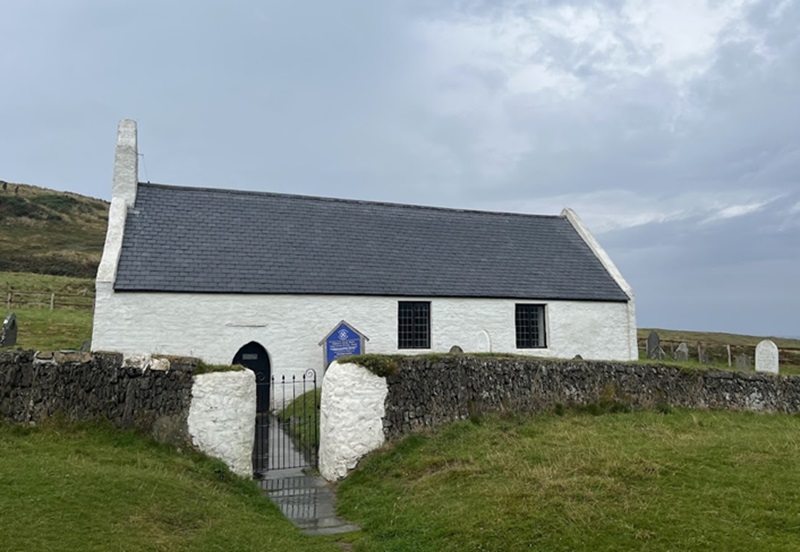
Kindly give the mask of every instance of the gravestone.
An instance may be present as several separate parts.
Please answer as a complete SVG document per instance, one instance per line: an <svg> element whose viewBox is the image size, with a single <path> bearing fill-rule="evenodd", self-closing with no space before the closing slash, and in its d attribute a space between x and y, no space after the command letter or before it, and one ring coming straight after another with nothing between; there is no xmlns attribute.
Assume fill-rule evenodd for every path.
<svg viewBox="0 0 800 552"><path fill-rule="evenodd" d="M647 339L647 359L662 360L665 354L660 344L660 338L656 332L652 331L649 335Z"/></svg>
<svg viewBox="0 0 800 552"><path fill-rule="evenodd" d="M463 354L463 350L460 346L456 345L454 345L449 349L449 354Z"/></svg>
<svg viewBox="0 0 800 552"><path fill-rule="evenodd" d="M751 359L748 355L744 354L739 354L734 357L734 364L737 369L744 370L748 370L752 368L752 363Z"/></svg>
<svg viewBox="0 0 800 552"><path fill-rule="evenodd" d="M779 372L779 351L775 343L770 340L763 340L756 346L755 361L755 370L758 372L764 372L778 374Z"/></svg>
<svg viewBox="0 0 800 552"><path fill-rule="evenodd" d="M678 346L674 354L674 360L681 362L687 362L689 359L689 348L687 344L682 342Z"/></svg>
<svg viewBox="0 0 800 552"><path fill-rule="evenodd" d="M11 347L16 346L18 329L16 317L15 313L10 313L3 322L2 329L0 332L0 347Z"/></svg>
<svg viewBox="0 0 800 552"><path fill-rule="evenodd" d="M698 343L697 346L697 350L698 362L702 364L708 364L709 360L708 355L706 349L702 344Z"/></svg>

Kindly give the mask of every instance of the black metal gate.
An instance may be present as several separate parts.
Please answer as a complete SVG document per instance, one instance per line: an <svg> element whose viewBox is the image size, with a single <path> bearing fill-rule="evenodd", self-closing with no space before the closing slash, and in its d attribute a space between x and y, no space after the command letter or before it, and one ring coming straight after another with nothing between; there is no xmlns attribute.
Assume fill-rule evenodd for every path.
<svg viewBox="0 0 800 552"><path fill-rule="evenodd" d="M255 442L253 452L254 477L263 477L268 471L295 468L317 468L319 435L319 406L320 398L317 386L315 370L307 370L302 376L256 379L258 403L255 425Z"/></svg>

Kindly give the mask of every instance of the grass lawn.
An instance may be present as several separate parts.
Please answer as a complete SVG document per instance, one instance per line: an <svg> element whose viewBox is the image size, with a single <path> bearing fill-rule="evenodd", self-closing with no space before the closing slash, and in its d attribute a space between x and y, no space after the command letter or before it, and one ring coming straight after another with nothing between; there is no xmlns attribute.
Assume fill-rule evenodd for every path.
<svg viewBox="0 0 800 552"><path fill-rule="evenodd" d="M666 414L646 412L592 416L585 414L550 415L458 422L431 436L413 435L364 460L356 471L339 486L339 513L364 528L354 550L417 551L514 550L566 551L627 550L666 551L800 551L800 416L674 411Z"/></svg>
<svg viewBox="0 0 800 552"><path fill-rule="evenodd" d="M181 453L131 433L111 429L63 427L30 428L0 424L0 550L51 551L207 551L263 550L272 551L341 551L330 539L306 537L284 519L276 507L250 482L231 475L221 463L190 452Z"/></svg>
<svg viewBox="0 0 800 552"><path fill-rule="evenodd" d="M11 311L16 314L18 326L18 340L16 346L23 349L30 349L48 351L67 349L76 350L80 349L84 340L91 340L92 328L92 313L86 310L64 309L56 309L51 312L48 308L30 307L24 307L7 310L4 305L0 305L0 316L3 320Z"/></svg>
<svg viewBox="0 0 800 552"><path fill-rule="evenodd" d="M17 347L25 349L45 350L80 349L84 341L91 339L92 327L92 313L90 309L57 308L52 311L48 307L22 306L14 305L10 310L5 303L5 293L10 290L23 290L29 292L35 292L63 294L80 294L93 295L94 283L92 279L47 275L9 272L0 272L0 319L4 319L11 311L16 314L19 329Z"/></svg>

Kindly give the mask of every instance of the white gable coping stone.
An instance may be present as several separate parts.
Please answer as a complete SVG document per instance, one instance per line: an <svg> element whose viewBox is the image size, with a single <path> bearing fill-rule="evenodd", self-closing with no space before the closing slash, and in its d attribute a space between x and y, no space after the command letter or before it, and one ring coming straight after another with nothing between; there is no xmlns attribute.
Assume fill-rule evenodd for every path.
<svg viewBox="0 0 800 552"><path fill-rule="evenodd" d="M111 204L109 210L109 214L107 230L102 257L98 270L96 280L99 283L114 283L116 278L117 269L121 252L124 231L127 214L127 206L124 199L120 198L112 198Z"/></svg>
<svg viewBox="0 0 800 552"><path fill-rule="evenodd" d="M778 374L779 372L779 352L778 348L774 342L770 340L763 340L757 344L755 355L755 370L758 372L764 372Z"/></svg>
<svg viewBox="0 0 800 552"><path fill-rule="evenodd" d="M319 470L327 481L335 481L346 476L349 470L354 469L361 458L384 443L383 420L388 387L385 378L377 376L358 364L333 362L325 373L322 385L320 424Z"/></svg>
<svg viewBox="0 0 800 552"><path fill-rule="evenodd" d="M244 477L252 477L252 454L254 442L256 407L256 386L254 373L248 369L239 371L207 373L195 376L192 391L192 396L188 419L188 429L193 445L201 451L224 462L235 473Z"/></svg>

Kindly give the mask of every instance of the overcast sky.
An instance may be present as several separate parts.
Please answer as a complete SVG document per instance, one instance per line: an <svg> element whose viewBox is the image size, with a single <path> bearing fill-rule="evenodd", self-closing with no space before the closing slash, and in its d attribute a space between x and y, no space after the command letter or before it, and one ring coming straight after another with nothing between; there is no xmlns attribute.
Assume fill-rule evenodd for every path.
<svg viewBox="0 0 800 552"><path fill-rule="evenodd" d="M565 205L576 209L637 292L638 326L800 337L800 2L794 0L616 0L579 1L336 0L208 1L4 0L0 6L0 179L110 199L116 124L123 117L139 122L140 179L169 184L284 192L467 208L557 215Z"/></svg>

